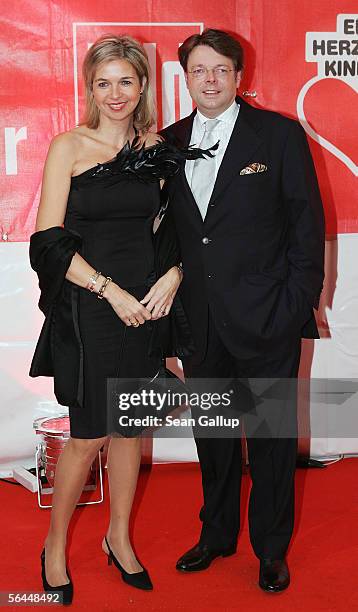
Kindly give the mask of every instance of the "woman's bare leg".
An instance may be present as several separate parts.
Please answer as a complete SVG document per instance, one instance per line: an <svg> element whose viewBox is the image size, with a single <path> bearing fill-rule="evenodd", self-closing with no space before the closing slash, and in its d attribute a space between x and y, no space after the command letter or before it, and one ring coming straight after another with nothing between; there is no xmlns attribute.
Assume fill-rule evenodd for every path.
<svg viewBox="0 0 358 612"><path fill-rule="evenodd" d="M129 520L138 477L141 455L141 438L112 438L109 445L107 464L111 503L110 520L107 536L110 547L120 563L127 572L132 573L139 572L143 569L135 557L129 538ZM107 546L103 540L103 550L108 553Z"/></svg>
<svg viewBox="0 0 358 612"><path fill-rule="evenodd" d="M46 578L50 585L55 586L67 583L65 552L67 533L69 523L77 502L83 489L91 464L105 441L106 437L98 439L80 439L70 438L60 456L56 468L52 510L49 530L45 543Z"/></svg>

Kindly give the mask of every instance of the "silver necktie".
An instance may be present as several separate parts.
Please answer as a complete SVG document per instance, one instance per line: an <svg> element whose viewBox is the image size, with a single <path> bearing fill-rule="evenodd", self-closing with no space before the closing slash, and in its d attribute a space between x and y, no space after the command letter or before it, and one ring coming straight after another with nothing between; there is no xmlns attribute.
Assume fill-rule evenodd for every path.
<svg viewBox="0 0 358 612"><path fill-rule="evenodd" d="M216 164L215 157L210 158L200 159L195 160L192 176L191 187L192 192L204 221L215 180L215 176ZM218 140L213 133L220 122L220 120L214 119L208 119L205 123L205 129L203 137L199 145L201 149L207 149L213 146Z"/></svg>

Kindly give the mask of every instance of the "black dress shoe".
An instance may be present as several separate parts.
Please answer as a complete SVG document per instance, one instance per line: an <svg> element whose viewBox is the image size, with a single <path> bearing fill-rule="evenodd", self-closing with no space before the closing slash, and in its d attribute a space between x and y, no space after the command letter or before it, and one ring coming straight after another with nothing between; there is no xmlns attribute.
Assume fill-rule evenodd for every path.
<svg viewBox="0 0 358 612"><path fill-rule="evenodd" d="M153 585L147 570L144 567L141 572L132 573L128 573L121 565L111 549L106 535L104 539L108 550L108 565L111 565L113 561L115 566L119 571L122 577L123 581L127 584L136 588L149 591L149 590L153 590Z"/></svg>
<svg viewBox="0 0 358 612"><path fill-rule="evenodd" d="M290 585L290 576L287 564L285 560L276 560L264 559L260 561L259 585L262 589L268 592L279 592L284 590Z"/></svg>
<svg viewBox="0 0 358 612"><path fill-rule="evenodd" d="M45 564L45 547L41 554L41 572L42 576L43 588L45 592L55 593L59 593L62 605L71 605L73 598L73 583L71 579L68 575L67 567L66 570L69 582L63 585L53 586L49 584L46 577Z"/></svg>
<svg viewBox="0 0 358 612"><path fill-rule="evenodd" d="M177 570L185 572L191 572L200 571L208 568L213 560L219 556L226 557L235 554L237 548L233 547L219 550L218 549L214 550L205 544L198 543L198 544L184 554L178 561L176 565Z"/></svg>

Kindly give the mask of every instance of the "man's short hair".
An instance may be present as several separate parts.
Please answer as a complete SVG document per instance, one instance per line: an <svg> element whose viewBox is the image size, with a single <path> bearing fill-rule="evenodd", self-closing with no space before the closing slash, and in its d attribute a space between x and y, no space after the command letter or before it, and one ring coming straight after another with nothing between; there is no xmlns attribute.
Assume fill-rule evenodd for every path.
<svg viewBox="0 0 358 612"><path fill-rule="evenodd" d="M178 54L180 63L185 72L187 72L187 65L189 56L195 47L202 45L208 46L215 50L216 52L229 58L233 61L236 72L243 70L243 63L244 55L242 46L233 36L224 31L215 29L206 29L200 34L195 34L187 38L178 50Z"/></svg>

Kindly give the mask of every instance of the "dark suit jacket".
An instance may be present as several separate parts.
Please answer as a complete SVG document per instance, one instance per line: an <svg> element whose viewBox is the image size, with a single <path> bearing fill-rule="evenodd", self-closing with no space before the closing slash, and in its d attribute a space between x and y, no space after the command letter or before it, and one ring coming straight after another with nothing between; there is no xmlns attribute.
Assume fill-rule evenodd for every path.
<svg viewBox="0 0 358 612"><path fill-rule="evenodd" d="M217 328L227 348L238 358L251 358L277 347L284 341L298 337L319 338L312 308L317 308L324 277L324 215L314 167L304 130L299 123L274 112L256 109L239 98L240 111L214 186L206 217L203 221L186 179L184 168L173 178L168 181L166 187L170 203L167 213L173 216L178 234L184 273L180 292L185 310L188 316L197 350L197 360L201 359L205 351L209 308ZM181 146L187 146L190 140L195 110L191 115L161 131L164 138ZM239 175L242 169L254 161L267 165L267 172Z"/></svg>

